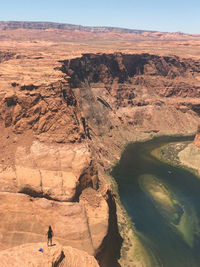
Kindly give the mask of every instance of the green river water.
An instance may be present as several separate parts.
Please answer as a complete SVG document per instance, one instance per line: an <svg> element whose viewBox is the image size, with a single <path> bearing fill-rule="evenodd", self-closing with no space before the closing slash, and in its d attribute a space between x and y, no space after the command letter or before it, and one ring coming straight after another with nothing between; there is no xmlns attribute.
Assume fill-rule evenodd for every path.
<svg viewBox="0 0 200 267"><path fill-rule="evenodd" d="M121 201L127 212L134 224L138 236L148 251L151 259L151 267L200 267L200 261L200 179L190 172L184 169L172 166L157 159L151 154L152 150L170 142L190 141L192 137L160 137L150 141L134 143L127 146L121 157L120 162L112 169L112 175L117 182Z"/></svg>

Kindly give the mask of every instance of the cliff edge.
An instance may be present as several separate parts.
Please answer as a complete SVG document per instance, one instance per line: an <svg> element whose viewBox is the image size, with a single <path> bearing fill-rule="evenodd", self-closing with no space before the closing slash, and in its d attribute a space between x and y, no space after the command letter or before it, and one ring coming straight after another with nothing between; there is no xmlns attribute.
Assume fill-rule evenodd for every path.
<svg viewBox="0 0 200 267"><path fill-rule="evenodd" d="M37 49L24 52L13 48L12 51L1 51L0 56L0 135L1 139L0 148L0 209L1 213L0 240L0 249L4 250L27 243L45 241L45 235L48 225L52 225L57 241L64 246L69 246L86 252L97 259L101 267L119 266L118 261L120 257L126 260L133 251L129 243L126 248L121 249L123 238L128 242L126 223L111 187L112 182L106 173L110 171L111 165L120 158L121 151L127 142L146 139L156 135L181 133L186 134L193 133L196 129L200 113L200 62L194 59L162 56L144 53L140 54L106 53L97 54L87 53L78 58L69 59L64 58L61 52L48 53L45 49L38 54Z"/></svg>

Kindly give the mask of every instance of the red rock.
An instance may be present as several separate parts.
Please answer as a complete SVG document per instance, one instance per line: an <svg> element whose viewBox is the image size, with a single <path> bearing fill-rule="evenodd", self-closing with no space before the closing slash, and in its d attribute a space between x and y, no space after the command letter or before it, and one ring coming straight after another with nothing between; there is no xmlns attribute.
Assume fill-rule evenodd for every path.
<svg viewBox="0 0 200 267"><path fill-rule="evenodd" d="M88 255L86 252L69 247L63 247L57 243L50 247L47 247L46 243L30 243L11 248L6 250L0 251L0 258L1 266L8 267L50 267L54 266L61 267L97 267L99 266L97 262L94 257ZM41 249L44 251L39 251Z"/></svg>
<svg viewBox="0 0 200 267"><path fill-rule="evenodd" d="M0 165L1 172L0 173L0 191L17 192L22 192L37 196L47 196L50 198L65 201L73 201L81 191L88 186L95 188L97 188L97 177L94 166L93 167L91 154L84 144L77 144L76 146L68 144L64 145L60 144L55 145L51 144L47 145L47 144L36 141L30 147L29 151L27 151L26 147L21 146L17 147L15 157L15 163L14 168L11 167L4 169L3 165ZM88 170L90 170L90 174L86 174Z"/></svg>
<svg viewBox="0 0 200 267"><path fill-rule="evenodd" d="M88 190L90 191L83 192L83 199L80 203L62 202L48 200L44 198L32 198L24 194L6 193L0 193L0 215L1 219L0 230L0 250L27 243L31 243L46 242L46 234L49 225L51 225L54 233L53 241L58 242L65 246L71 246L78 249L86 251L89 255L95 255L99 250L108 230L108 218L109 214L107 202L93 189ZM92 196L92 204L90 199Z"/></svg>

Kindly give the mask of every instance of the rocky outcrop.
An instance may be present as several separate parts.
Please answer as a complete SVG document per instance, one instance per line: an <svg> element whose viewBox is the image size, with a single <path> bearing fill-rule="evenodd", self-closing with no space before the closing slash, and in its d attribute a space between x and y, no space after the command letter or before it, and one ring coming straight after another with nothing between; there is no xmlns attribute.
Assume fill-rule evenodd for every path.
<svg viewBox="0 0 200 267"><path fill-rule="evenodd" d="M154 133L177 133L181 131L187 131L192 128L194 132L199 114L200 94L200 84L199 79L200 67L200 63L191 59L181 59L175 56L169 57L146 54L128 54L116 53L114 54L85 54L80 58L63 61L61 70L69 76L68 80L79 102L82 111L88 123L91 137L105 135L109 132L110 137L114 134L116 129L123 130L127 128L129 132L136 131Z"/></svg>
<svg viewBox="0 0 200 267"><path fill-rule="evenodd" d="M31 242L36 243L41 241L45 242L48 225L52 226L54 233L54 242L58 242L65 246L70 246L85 251L91 255L97 255L108 230L108 222L109 212L107 204L103 197L93 189L88 190L86 190L81 197L80 203L64 202L60 202L44 199L46 198L32 198L24 194L6 193L0 193L0 212L1 216L0 235L0 250Z"/></svg>
<svg viewBox="0 0 200 267"><path fill-rule="evenodd" d="M0 250L29 242L38 242L45 241L47 228L50 223L55 231L55 237L61 244L87 251L91 255L97 256L105 246L104 242L109 230L109 207L103 195L98 191L99 185L98 170L93 151L89 145L90 137L90 131L84 114L81 110L79 102L70 86L66 76L64 77L60 71L49 68L51 72L46 72L42 81L41 74L36 71L34 75L31 69L27 73L23 68L24 77L17 78L17 74L12 71L12 62L21 62L24 69L24 57L18 55L12 58L7 58L7 53L2 53L5 59L0 67L3 73L0 78L1 89L0 100L1 105L0 112L0 127L1 133L0 156L0 195L1 201L0 210L2 221L0 229ZM9 84L6 79L10 80Z"/></svg>
<svg viewBox="0 0 200 267"><path fill-rule="evenodd" d="M35 134L37 134L39 139L43 141L54 141L59 143L72 142L79 142L85 138L85 132L83 127L77 102L68 84L62 80L53 84L37 86L33 85L34 84L20 86L19 83L15 88L15 93L11 92L6 93L0 100L1 105L0 114L1 114L0 121L5 124L5 128L12 127L14 133L20 134L25 132L30 129L34 131Z"/></svg>
<svg viewBox="0 0 200 267"><path fill-rule="evenodd" d="M9 52L0 51L0 63L1 63L10 59L14 57L15 53Z"/></svg>
<svg viewBox="0 0 200 267"><path fill-rule="evenodd" d="M32 196L44 196L48 198L63 201L76 201L84 188L91 187L97 190L98 184L97 169L91 152L84 140L89 138L89 130L76 98L67 81L58 75L57 81L49 84L42 84L44 83L23 85L18 82L12 82L0 96L0 125L1 131L0 158L0 191L5 192L21 192L26 193ZM8 56L5 52L4 57ZM4 83L1 88L4 88Z"/></svg>
<svg viewBox="0 0 200 267"><path fill-rule="evenodd" d="M25 267L29 266L36 267L66 267L97 267L99 266L97 262L93 257L82 251L75 249L71 247L63 247L57 243L51 247L47 247L46 243L30 243L19 246L15 247L6 250L0 251L0 261L2 266L11 267Z"/></svg>
<svg viewBox="0 0 200 267"><path fill-rule="evenodd" d="M108 87L109 92L113 90L111 85L115 82L122 85L121 89L125 89L127 82L132 84L134 90L137 85L141 85L149 87L149 88L162 96L168 96L176 95L180 92L180 97L184 92L184 87L186 90L185 76L190 77L193 75L200 73L200 62L189 59L181 59L175 56L173 57L168 57L146 54L140 54L128 55L120 53L113 54L84 54L81 58L63 61L63 65L61 70L69 76L71 85L76 88L85 83L89 85L92 83L104 83L104 85ZM129 96L130 100L136 97L136 93ZM191 96L192 92L191 93L188 87L187 96ZM181 76L182 80L176 80L174 79ZM158 76L162 79L153 79ZM161 88L166 90L166 92L162 92ZM194 95L198 98L198 92ZM200 87L194 89L200 90Z"/></svg>
<svg viewBox="0 0 200 267"><path fill-rule="evenodd" d="M0 164L0 191L5 192L20 192L28 194L32 196L44 197L61 201L77 201L80 194L85 188L90 187L97 189L98 187L98 183L97 170L92 159L91 153L84 144L79 143L76 147L71 144L66 145L60 144L45 144L35 140L30 147L29 152L25 146L18 146L15 153L14 164L13 166L8 166L4 163Z"/></svg>
<svg viewBox="0 0 200 267"><path fill-rule="evenodd" d="M199 149L200 147L200 125L198 125L197 131L194 141L194 145L198 147Z"/></svg>
<svg viewBox="0 0 200 267"><path fill-rule="evenodd" d="M115 197L109 185L110 180L104 173L110 169L113 162L119 159L120 153L124 144L130 141L139 140L158 134L192 133L196 127L199 116L200 94L200 66L199 61L174 57L168 57L146 54L86 54L79 58L63 60L55 54L52 61L46 61L47 57L45 53L30 56L19 53L0 64L0 85L1 90L0 99L0 210L1 217L0 234L0 249L6 249L29 242L37 243L46 240L45 234L49 223L53 228L56 242L82 250L97 258L101 267L119 266L117 261L120 257L120 249L123 241L119 234L117 221ZM16 71L12 66L18 66Z"/></svg>

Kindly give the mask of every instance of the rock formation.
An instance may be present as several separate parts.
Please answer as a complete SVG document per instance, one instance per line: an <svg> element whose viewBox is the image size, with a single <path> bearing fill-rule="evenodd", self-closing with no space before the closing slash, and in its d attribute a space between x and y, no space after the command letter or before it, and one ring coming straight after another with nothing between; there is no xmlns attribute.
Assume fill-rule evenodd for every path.
<svg viewBox="0 0 200 267"><path fill-rule="evenodd" d="M177 57L162 57L148 54L132 55L126 55L119 53L114 54L100 54L96 55L88 54L83 55L82 58L63 61L63 65L61 70L69 76L69 82L74 91L87 120L88 124L92 130L90 135L106 135L109 131L111 136L114 134L116 129L128 128L131 133L137 129L141 132L147 132L151 133L160 132L171 133L183 131L186 132L190 129L196 127L198 117L200 113L200 87L199 76L200 66L199 61L195 61L190 59L181 59Z"/></svg>
<svg viewBox="0 0 200 267"><path fill-rule="evenodd" d="M14 166L5 166L5 163L1 164L0 183L0 191L6 192L19 192L26 193L33 196L44 196L48 198L63 201L72 201L76 200L83 189L89 186L96 189L98 185L97 174L92 159L91 154L83 144L77 144L77 146L73 146L72 144L65 145L61 144L56 145L50 144L49 145L35 140L27 151L25 146L18 146L16 150L14 159L15 165Z"/></svg>
<svg viewBox="0 0 200 267"><path fill-rule="evenodd" d="M62 78L58 76L59 81L46 85L42 84L38 85L20 85L19 82L13 82L6 93L0 99L1 104L0 113L0 118L2 133L2 140L4 140L0 146L1 153L0 154L0 191L15 192L25 192L32 195L39 196L45 196L52 199L67 201L72 201L76 199L84 188L90 186L96 189L98 188L98 183L97 172L91 151L83 141L87 136L87 125L82 116L76 99L67 82Z"/></svg>
<svg viewBox="0 0 200 267"><path fill-rule="evenodd" d="M194 141L194 145L200 148L200 125L198 125L197 131Z"/></svg>
<svg viewBox="0 0 200 267"><path fill-rule="evenodd" d="M0 251L0 258L1 266L12 267L25 267L29 266L36 267L50 267L54 266L61 267L97 267L99 266L96 260L91 256L84 252L68 246L67 247L63 247L57 243L51 247L47 247L46 243L31 243L11 248L6 250Z"/></svg>
<svg viewBox="0 0 200 267"><path fill-rule="evenodd" d="M82 250L96 257L102 267L118 266L117 261L120 257L120 250L122 239L119 235L117 220L115 197L109 185L110 181L104 172L109 170L113 162L118 159L123 145L130 141L139 140L160 134L192 133L196 128L200 112L200 62L193 59L153 55L145 53L139 54L96 54L88 53L78 58L70 59L54 48L53 53L47 53L46 47L38 53L37 44L33 42L32 52L25 53L20 48L16 51L12 49L0 53L0 166L0 212L1 216L0 235L0 250L12 248L27 243L37 243L45 240L45 235L48 225L52 225L55 235L55 241L63 245Z"/></svg>
<svg viewBox="0 0 200 267"><path fill-rule="evenodd" d="M64 202L53 201L42 198L32 198L24 194L6 193L0 193L0 212L1 216L0 235L0 248L4 249L26 243L46 241L46 233L49 225L51 225L53 229L55 238L54 239L63 245L69 245L75 248L83 250L87 252L91 255L96 255L102 244L103 240L107 233L108 229L108 219L109 215L107 203L94 189L86 189L87 191L82 194L80 203Z"/></svg>
<svg viewBox="0 0 200 267"><path fill-rule="evenodd" d="M0 21L0 30L2 33L1 39L27 40L31 38L42 40L54 40L54 42L57 37L57 41L80 40L174 40L200 40L200 34L187 34L179 32L163 32L142 30L122 28L116 27L93 27L77 25L69 24L58 23L48 22L38 22L16 21ZM22 34L22 32L25 33L27 34Z"/></svg>

